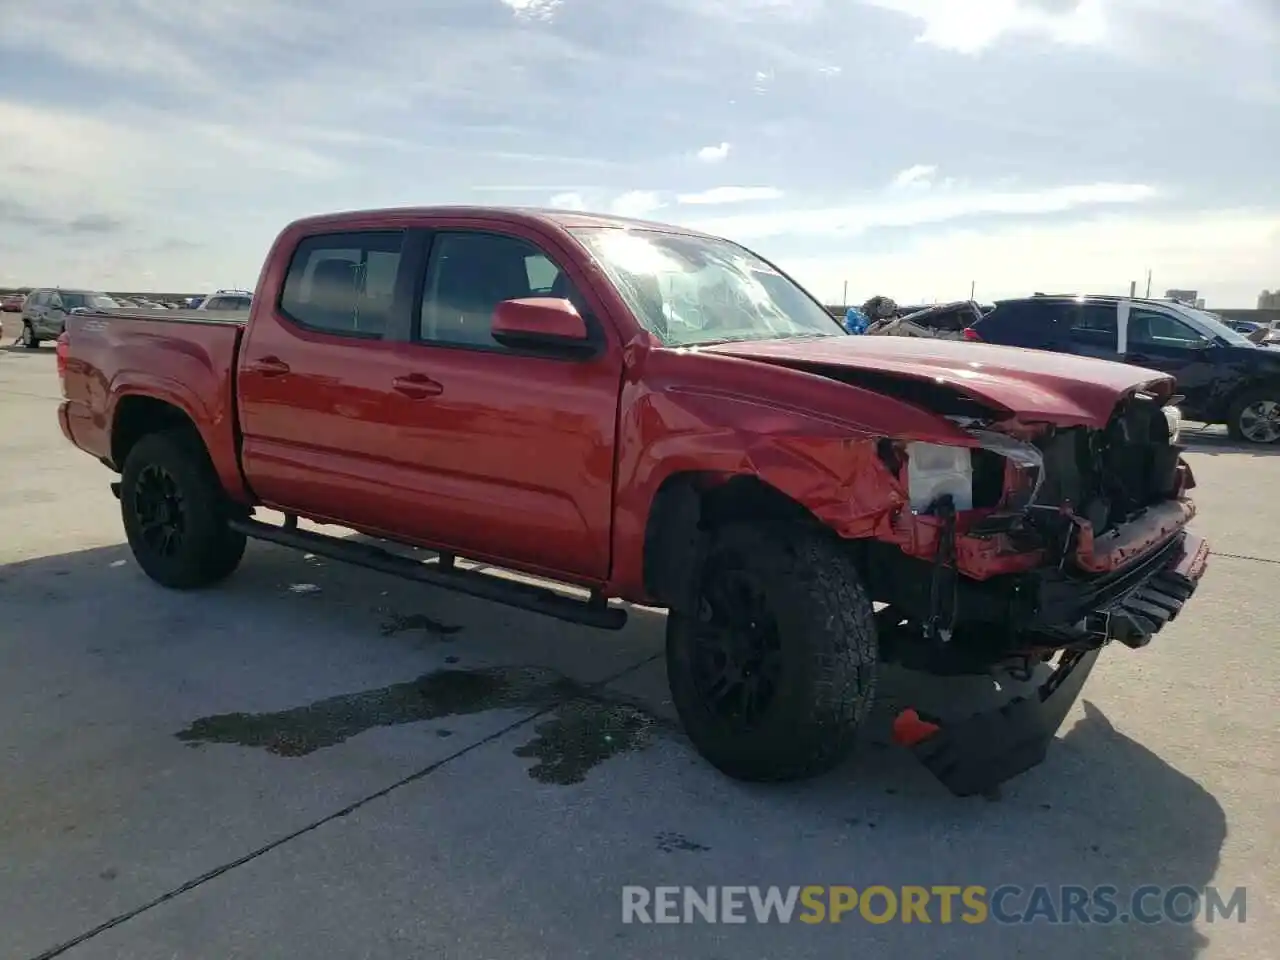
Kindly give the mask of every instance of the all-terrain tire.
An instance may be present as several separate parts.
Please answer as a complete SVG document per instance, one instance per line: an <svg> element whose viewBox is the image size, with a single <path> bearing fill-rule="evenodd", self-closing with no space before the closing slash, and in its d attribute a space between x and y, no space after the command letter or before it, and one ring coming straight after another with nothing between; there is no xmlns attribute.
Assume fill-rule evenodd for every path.
<svg viewBox="0 0 1280 960"><path fill-rule="evenodd" d="M130 547L139 566L153 580L171 589L192 589L212 585L225 579L238 567L246 549L246 536L229 528L230 506L199 436L189 429L174 429L143 436L127 455L122 474L120 497L123 522ZM144 518L140 511L140 486L155 483L158 476L175 491L182 524L182 532L175 548L165 552L144 534Z"/></svg>
<svg viewBox="0 0 1280 960"><path fill-rule="evenodd" d="M1227 417L1227 428L1229 437L1234 441L1260 445L1269 445L1280 441L1280 436L1270 440L1253 439L1244 430L1241 423L1242 417L1249 408L1260 403L1269 403L1280 404L1280 386L1274 387L1260 387L1245 391L1230 406Z"/></svg>
<svg viewBox="0 0 1280 960"><path fill-rule="evenodd" d="M23 346L28 349L38 349L40 345L41 341L36 335L33 325L27 320L23 325L21 340Z"/></svg>
<svg viewBox="0 0 1280 960"><path fill-rule="evenodd" d="M726 563L739 565L761 584L760 605L774 618L782 671L772 701L753 725L717 713L695 678L695 657L700 638L699 617L673 612L669 615L666 642L667 673L674 705L694 748L711 764L730 777L746 781L786 781L815 776L837 765L850 751L875 695L878 649L873 607L851 557L834 538L798 527L771 529L736 522L714 532L708 548L702 594Z"/></svg>

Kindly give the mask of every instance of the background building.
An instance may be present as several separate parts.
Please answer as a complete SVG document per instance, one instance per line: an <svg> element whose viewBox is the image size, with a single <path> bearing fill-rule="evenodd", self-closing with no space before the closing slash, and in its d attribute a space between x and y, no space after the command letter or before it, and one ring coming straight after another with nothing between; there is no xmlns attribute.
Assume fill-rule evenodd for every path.
<svg viewBox="0 0 1280 960"><path fill-rule="evenodd" d="M1171 289L1166 291L1165 297L1170 300L1174 300L1194 307L1198 309L1203 309L1205 304L1204 300L1198 297L1198 291L1194 290L1187 290Z"/></svg>

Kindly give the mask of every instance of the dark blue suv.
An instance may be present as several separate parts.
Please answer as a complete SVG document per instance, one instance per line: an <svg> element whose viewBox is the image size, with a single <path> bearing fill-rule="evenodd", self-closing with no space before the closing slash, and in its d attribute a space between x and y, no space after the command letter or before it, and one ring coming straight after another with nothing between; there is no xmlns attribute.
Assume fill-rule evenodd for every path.
<svg viewBox="0 0 1280 960"><path fill-rule="evenodd" d="M1177 380L1184 419L1226 425L1232 438L1257 444L1280 443L1280 349L1257 345L1210 313L1173 302L1100 296L1036 295L1028 298L1001 300L963 332L966 339L1088 356L1128 363L1172 374Z"/></svg>

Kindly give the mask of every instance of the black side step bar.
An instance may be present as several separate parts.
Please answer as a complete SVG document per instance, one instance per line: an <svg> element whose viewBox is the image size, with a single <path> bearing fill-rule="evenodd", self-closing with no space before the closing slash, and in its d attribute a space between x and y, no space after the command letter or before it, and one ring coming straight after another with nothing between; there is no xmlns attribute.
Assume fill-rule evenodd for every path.
<svg viewBox="0 0 1280 960"><path fill-rule="evenodd" d="M300 529L292 525L286 528L251 519L232 519L229 526L249 537L267 541L344 562L570 622L610 630L621 630L627 622L627 610L617 607L610 607L604 598L594 594L587 600L577 599L548 588L482 573L454 568L451 563L431 565L395 554L382 548Z"/></svg>

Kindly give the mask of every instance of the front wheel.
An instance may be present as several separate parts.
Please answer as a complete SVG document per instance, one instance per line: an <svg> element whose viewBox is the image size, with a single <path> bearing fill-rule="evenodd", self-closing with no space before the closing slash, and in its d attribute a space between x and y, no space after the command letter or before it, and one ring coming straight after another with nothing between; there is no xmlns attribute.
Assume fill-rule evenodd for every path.
<svg viewBox="0 0 1280 960"><path fill-rule="evenodd" d="M178 429L147 435L140 439L128 454L122 473L120 496L123 522L130 547L140 567L152 580L172 589L190 589L210 585L226 578L238 567L246 548L246 536L229 528L229 505L200 438L190 430Z"/></svg>
<svg viewBox="0 0 1280 960"><path fill-rule="evenodd" d="M667 630L667 668L673 703L696 750L723 774L745 781L783 781L813 776L832 768L849 753L874 697L878 651L873 608L850 556L835 539L807 529L767 530L747 524L732 524L713 532L704 568L698 616L671 612Z"/></svg>
<svg viewBox="0 0 1280 960"><path fill-rule="evenodd" d="M1265 388L1246 392L1232 404L1227 421L1228 433L1233 440L1268 446L1280 442L1280 388Z"/></svg>
<svg viewBox="0 0 1280 960"><path fill-rule="evenodd" d="M21 340L23 346L28 349L36 349L39 347L41 340L36 334L34 328L30 322L24 322L22 331Z"/></svg>

